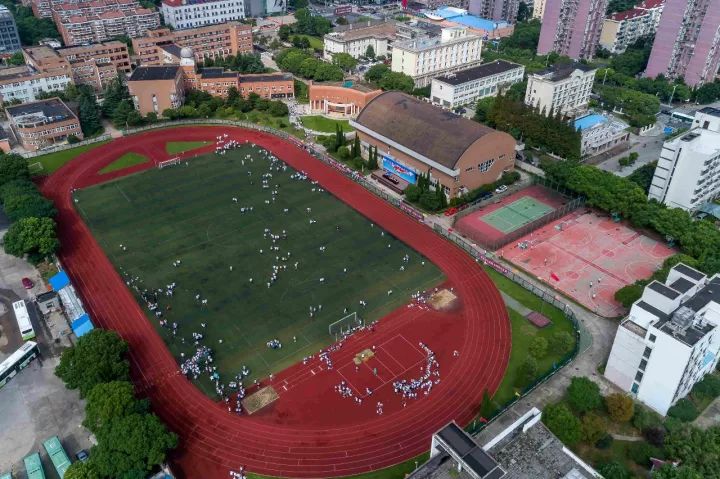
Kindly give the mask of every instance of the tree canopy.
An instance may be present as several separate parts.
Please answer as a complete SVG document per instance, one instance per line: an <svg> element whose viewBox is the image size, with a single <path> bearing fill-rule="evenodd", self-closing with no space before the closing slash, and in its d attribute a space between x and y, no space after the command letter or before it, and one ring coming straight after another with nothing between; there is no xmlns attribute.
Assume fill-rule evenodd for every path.
<svg viewBox="0 0 720 479"><path fill-rule="evenodd" d="M617 422L627 422L633 417L634 411L634 401L630 396L619 393L614 393L605 397L605 403L608 413L613 420Z"/></svg>
<svg viewBox="0 0 720 479"><path fill-rule="evenodd" d="M296 23L291 27L295 33L306 34L308 35L321 37L330 32L332 25L330 21L323 17L312 15L307 8L299 8L295 13Z"/></svg>
<svg viewBox="0 0 720 479"><path fill-rule="evenodd" d="M693 470L685 473L696 472L702 477L715 477L720 469L720 427L714 426L704 430L689 426L683 426L670 432L665 441L665 451L668 456L680 460L682 465Z"/></svg>
<svg viewBox="0 0 720 479"><path fill-rule="evenodd" d="M339 66L328 63L318 59L306 51L295 48L290 48L280 52L274 57L277 63L282 69L299 76L317 81L341 81L344 77L343 70Z"/></svg>
<svg viewBox="0 0 720 479"><path fill-rule="evenodd" d="M127 415L135 413L147 413L149 405L146 401L140 401L135 398L133 386L130 382L124 381L112 381L110 382L97 384L90 391L87 397L86 410L86 415L83 424L91 431L96 433L111 422L113 418Z"/></svg>
<svg viewBox="0 0 720 479"><path fill-rule="evenodd" d="M567 389L567 398L568 402L574 410L580 413L584 413L599 408L602 404L602 398L599 387L596 383L586 377L573 377L570 384Z"/></svg>
<svg viewBox="0 0 720 479"><path fill-rule="evenodd" d="M54 373L64 381L68 388L79 390L81 397L86 397L94 387L99 384L114 381L127 381L129 377L129 364L125 357L127 350L127 345L116 332L99 329L95 329L78 339L76 345L63 351L60 361Z"/></svg>
<svg viewBox="0 0 720 479"><path fill-rule="evenodd" d="M27 160L20 156L15 154L2 154L0 157L0 185L3 185L13 180L28 180L30 177Z"/></svg>
<svg viewBox="0 0 720 479"><path fill-rule="evenodd" d="M5 252L18 257L22 257L27 254L31 262L39 262L55 252L59 246L55 230L55 223L52 218L46 217L39 218L35 217L27 217L21 219L10 226L3 240Z"/></svg>
<svg viewBox="0 0 720 479"><path fill-rule="evenodd" d="M348 72L355 68L357 65L358 61L348 53L335 53L332 58L333 65L340 67L343 71Z"/></svg>
<svg viewBox="0 0 720 479"><path fill-rule="evenodd" d="M542 421L561 441L569 446L573 445L580 441L582 437L582 430L580 421L570 410L566 405L562 403L552 404L545 407L542 414Z"/></svg>

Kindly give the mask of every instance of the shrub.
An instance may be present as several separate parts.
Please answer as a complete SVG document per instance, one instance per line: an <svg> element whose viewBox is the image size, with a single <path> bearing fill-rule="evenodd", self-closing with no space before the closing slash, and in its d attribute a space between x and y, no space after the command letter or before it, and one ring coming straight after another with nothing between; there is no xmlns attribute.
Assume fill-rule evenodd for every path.
<svg viewBox="0 0 720 479"><path fill-rule="evenodd" d="M649 427L642 430L644 438L651 444L655 446L661 447L664 443L666 433L665 429L661 426L657 427Z"/></svg>
<svg viewBox="0 0 720 479"><path fill-rule="evenodd" d="M518 382L517 386L523 386L532 381L536 378L539 371L537 360L534 356L529 355L525 359L521 366L520 371L518 378Z"/></svg>
<svg viewBox="0 0 720 479"><path fill-rule="evenodd" d="M599 449L609 449L614 441L613 437L609 434L605 434L602 438L595 443L595 447Z"/></svg>
<svg viewBox="0 0 720 479"><path fill-rule="evenodd" d="M660 451L655 447L643 441L639 441L628 444L627 449L627 454L630 459L637 464L643 467L649 466L650 461L650 457L656 457L662 455Z"/></svg>
<svg viewBox="0 0 720 479"><path fill-rule="evenodd" d="M564 331L560 331L553 334L550 341L550 348L555 352L563 354L570 352L575 342L573 336L568 332Z"/></svg>
<svg viewBox="0 0 720 479"><path fill-rule="evenodd" d="M606 479L630 479L630 474L626 467L622 464L616 461L601 464L598 468L598 472Z"/></svg>
<svg viewBox="0 0 720 479"><path fill-rule="evenodd" d="M693 388L692 393L697 395L704 396L708 398L715 398L720 396L720 379L717 375L711 374L707 374L700 382L696 383Z"/></svg>
<svg viewBox="0 0 720 479"><path fill-rule="evenodd" d="M605 402L608 413L613 420L617 422L627 422L633 417L634 411L634 402L632 398L624 394L616 393L608 395L605 399Z"/></svg>
<svg viewBox="0 0 720 479"><path fill-rule="evenodd" d="M418 201L420 197L421 191L416 185L409 185L404 191L405 199L406 197L407 201L414 202Z"/></svg>
<svg viewBox="0 0 720 479"><path fill-rule="evenodd" d="M346 160L350 158L350 153L349 149L345 146L341 146L343 147L338 148L337 153L338 157L343 160Z"/></svg>
<svg viewBox="0 0 720 479"><path fill-rule="evenodd" d="M568 407L562 403L547 405L543 411L542 418L543 423L566 445L571 446L579 442L582 437L582 428L580 420L574 416Z"/></svg>
<svg viewBox="0 0 720 479"><path fill-rule="evenodd" d="M585 377L573 377L567 391L567 399L572 408L578 412L583 413L600 407L602 403L602 398L599 387L595 382Z"/></svg>
<svg viewBox="0 0 720 479"><path fill-rule="evenodd" d="M668 410L668 416L678 419L684 422L690 422L694 420L699 416L699 412L693 402L686 398L681 399L673 406Z"/></svg>
<svg viewBox="0 0 720 479"><path fill-rule="evenodd" d="M593 445L607 435L607 426L606 421L603 417L591 412L584 415L581 421L582 423L582 431L583 439Z"/></svg>
<svg viewBox="0 0 720 479"><path fill-rule="evenodd" d="M639 430L643 431L646 429L660 427L662 426L662 421L661 417L646 407L639 404L635 406L635 411L632 420L632 425Z"/></svg>
<svg viewBox="0 0 720 479"><path fill-rule="evenodd" d="M533 356L539 359L544 357L547 353L548 345L548 341L543 337L538 336L533 339L527 351Z"/></svg>
<svg viewBox="0 0 720 479"><path fill-rule="evenodd" d="M80 142L81 141L77 136L73 135L68 135L67 140L68 144L75 144Z"/></svg>

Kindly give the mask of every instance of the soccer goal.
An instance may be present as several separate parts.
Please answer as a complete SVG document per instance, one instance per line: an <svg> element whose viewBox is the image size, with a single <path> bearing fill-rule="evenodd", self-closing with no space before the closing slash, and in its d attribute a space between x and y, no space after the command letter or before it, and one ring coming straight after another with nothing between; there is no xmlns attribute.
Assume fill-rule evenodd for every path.
<svg viewBox="0 0 720 479"><path fill-rule="evenodd" d="M336 341L352 333L356 328L364 326L364 320L355 312L353 312L334 322L329 325L329 334L334 337Z"/></svg>
<svg viewBox="0 0 720 479"><path fill-rule="evenodd" d="M166 167L175 165L179 164L181 160L180 157L177 157L166 160L165 160L158 162L158 169L162 169Z"/></svg>
<svg viewBox="0 0 720 479"><path fill-rule="evenodd" d="M28 168L31 174L37 174L43 171L43 166L41 162L36 162L34 163L30 164L29 163Z"/></svg>

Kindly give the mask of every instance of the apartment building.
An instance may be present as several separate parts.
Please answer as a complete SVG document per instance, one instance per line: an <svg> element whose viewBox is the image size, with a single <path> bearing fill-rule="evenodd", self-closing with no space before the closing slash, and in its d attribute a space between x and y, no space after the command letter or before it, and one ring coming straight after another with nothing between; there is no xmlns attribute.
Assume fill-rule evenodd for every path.
<svg viewBox="0 0 720 479"><path fill-rule="evenodd" d="M162 0L161 9L165 23L176 29L194 28L208 25L241 20L245 18L245 4L244 0Z"/></svg>
<svg viewBox="0 0 720 479"><path fill-rule="evenodd" d="M700 86L705 83L714 81L720 64L720 35L717 30L720 23L720 0L667 0L662 13L648 63L645 73L647 77L653 78L661 74L673 79L682 78L686 84L692 87Z"/></svg>
<svg viewBox="0 0 720 479"><path fill-rule="evenodd" d="M63 72L59 71L49 72L42 72L29 65L5 68L0 68L0 102L5 103L12 101L16 101L24 103L36 100L36 95L42 92L56 92L64 90L68 85L72 83L72 76L70 72Z"/></svg>
<svg viewBox="0 0 720 479"><path fill-rule="evenodd" d="M514 23L517 17L520 0L469 0L468 10L470 14L478 16L485 19L496 20L502 20Z"/></svg>
<svg viewBox="0 0 720 479"><path fill-rule="evenodd" d="M5 111L12 130L18 142L26 149L30 151L35 151L52 145L66 142L68 136L73 135L80 139L84 139L78 118L73 111L69 109L65 103L57 97L8 107Z"/></svg>
<svg viewBox="0 0 720 479"><path fill-rule="evenodd" d="M387 56L391 50L391 46L397 35L397 25L394 20L377 22L369 21L335 27L334 31L324 36L324 58L329 61L335 53L346 53L356 58L364 56L369 46L373 48L376 56Z"/></svg>
<svg viewBox="0 0 720 479"><path fill-rule="evenodd" d="M640 38L649 35L654 35L658 27L665 0L645 0L632 9L614 13L604 19L599 42L600 46L615 54L623 53L626 49Z"/></svg>
<svg viewBox="0 0 720 479"><path fill-rule="evenodd" d="M546 0L535 0L533 3L533 11L532 16L534 19L538 19L542 21L544 14L546 2Z"/></svg>
<svg viewBox="0 0 720 479"><path fill-rule="evenodd" d="M585 59L589 60L593 58L600 36L608 0L546 0L542 20L542 24L537 53L543 55L553 52L571 57L576 60Z"/></svg>
<svg viewBox="0 0 720 479"><path fill-rule="evenodd" d="M549 116L559 113L568 117L573 117L587 110L596 70L584 64L576 62L568 64L557 64L547 69L528 76L527 86L525 98L525 104L536 108L541 112Z"/></svg>
<svg viewBox="0 0 720 479"><path fill-rule="evenodd" d="M201 61L205 58L223 57L227 55L234 55L252 53L253 49L252 40L252 27L238 22L228 22L226 23L182 30L172 30L165 28L148 31L145 36L132 39L133 51L140 65L160 65L165 62L163 50L164 46L173 45L178 47L176 54L180 48L187 47L193 50L197 62Z"/></svg>
<svg viewBox="0 0 720 479"><path fill-rule="evenodd" d="M440 105L446 108L455 108L459 106L473 104L478 100L490 96L496 96L499 91L512 85L523 81L525 66L501 60L497 60L472 68L455 72L432 79L430 97L433 103Z"/></svg>
<svg viewBox="0 0 720 479"><path fill-rule="evenodd" d="M401 72L412 77L417 87L423 87L430 84L432 78L463 69L469 68L481 64L481 58L482 40L480 36L469 34L467 28L461 27L453 27L451 28L443 28L439 37L429 37L397 42L393 45L391 69L395 72Z"/></svg>
<svg viewBox="0 0 720 479"><path fill-rule="evenodd" d="M605 377L617 386L660 414L665 415L670 407L688 394L694 385L717 366L720 350L720 334L717 329L720 322L720 274L710 278L696 270L681 263L671 269L665 282L654 281L645 287L642 297L633 304L627 317L618 328L605 370Z"/></svg>
<svg viewBox="0 0 720 479"><path fill-rule="evenodd" d="M23 49L26 64L43 73L50 74L55 73L70 74L73 82L78 85L90 85L96 92L100 92L113 80L120 74L124 77L131 72L131 63L127 47L124 43L117 41L66 48L55 50L47 46L30 47Z"/></svg>
<svg viewBox="0 0 720 479"><path fill-rule="evenodd" d="M379 166L386 172L397 177L410 184L415 184L420 174L429 175L432 184L438 183L448 198L456 197L481 186L498 180L504 171L511 170L514 166L516 143L512 136L442 109L409 95L395 91L387 91L377 96L368 103L355 120L350 121L360 140L362 156L367 157L370 145L376 147L380 157Z"/></svg>
<svg viewBox="0 0 720 479"><path fill-rule="evenodd" d="M18 51L21 47L19 35L14 18L7 7L0 5L0 54L11 54Z"/></svg>
<svg viewBox="0 0 720 479"><path fill-rule="evenodd" d="M720 132L709 129L695 128L694 129L664 143L650 187L648 197L673 208L681 208L686 210L693 211L720 196Z"/></svg>
<svg viewBox="0 0 720 479"><path fill-rule="evenodd" d="M141 66L136 68L128 80L127 84L130 95L132 97L135 108L144 116L153 111L160 117L165 110L178 108L183 104L185 92L183 70L178 64L170 66Z"/></svg>
<svg viewBox="0 0 720 479"><path fill-rule="evenodd" d="M158 28L160 24L159 12L140 7L139 3L126 0L99 0L95 2L73 5L64 4L53 8L53 18L65 45L72 46L109 41L120 36L136 37L144 35L150 30Z"/></svg>

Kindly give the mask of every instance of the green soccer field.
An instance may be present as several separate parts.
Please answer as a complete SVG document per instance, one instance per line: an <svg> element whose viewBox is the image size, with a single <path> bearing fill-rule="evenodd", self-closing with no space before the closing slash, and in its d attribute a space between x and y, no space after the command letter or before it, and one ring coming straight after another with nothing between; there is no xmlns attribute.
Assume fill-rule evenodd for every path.
<svg viewBox="0 0 720 479"><path fill-rule="evenodd" d="M271 162L259 148L246 146L222 156L208 155L182 165L159 170L155 169L75 192L76 205L114 265L128 281L136 276L139 291L165 289L167 284L176 283L173 296L157 295L164 319L179 324L176 338L146 307L145 311L179 361L182 352L189 358L195 350L191 333L205 333L203 344L213 347L216 366L223 378L237 374L244 364L252 370L251 379L273 374L334 341L328 332L328 325L344 316L344 309L357 312L367 324L408 302L410 293L437 285L445 278L435 266L334 197L305 180L290 177L296 172L278 161L271 170ZM272 351L265 344L275 337L282 342L283 348ZM215 394L211 384L203 380L198 384L207 394ZM278 266L277 280L268 287L274 266ZM261 175L273 174L264 189ZM273 243L266 230L281 237ZM241 208L253 206L252 212L241 213ZM141 306L147 302L135 291ZM208 299L206 306L194 298ZM367 302L366 309L359 305L360 299ZM311 318L310 307L317 309Z"/></svg>
<svg viewBox="0 0 720 479"><path fill-rule="evenodd" d="M522 226L535 220L545 215L555 209L529 196L525 196L488 214L481 217L481 220L504 233L509 233L516 230Z"/></svg>

